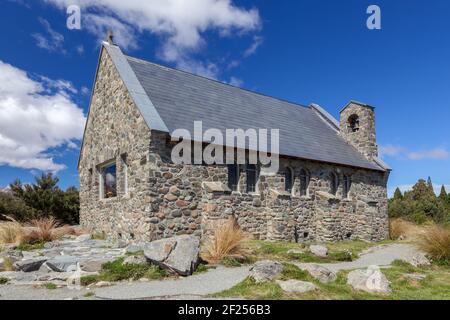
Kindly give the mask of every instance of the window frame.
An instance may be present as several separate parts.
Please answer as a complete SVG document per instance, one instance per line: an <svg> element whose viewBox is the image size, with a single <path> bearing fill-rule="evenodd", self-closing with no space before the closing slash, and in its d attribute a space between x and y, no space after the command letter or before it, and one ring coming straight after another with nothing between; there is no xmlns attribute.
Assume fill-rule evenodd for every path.
<svg viewBox="0 0 450 320"><path fill-rule="evenodd" d="M294 170L290 167L286 167L285 170L285 178L284 176L285 181L285 185L284 187L286 192L291 193L293 193L294 189L294 182L295 178L294 175ZM289 187L288 185L288 180L290 183ZM288 179L289 176L289 181Z"/></svg>
<svg viewBox="0 0 450 320"><path fill-rule="evenodd" d="M299 193L300 197L308 197L309 195L310 176L309 171L303 168L300 170L299 177ZM303 187L303 183L304 181L305 185ZM304 180L303 182L303 178L304 176Z"/></svg>
<svg viewBox="0 0 450 320"><path fill-rule="evenodd" d="M102 164L98 166L99 178L99 198L103 200L113 199L118 197L117 182L117 163L115 159L110 161L109 161ZM115 166L115 195L110 197L106 197L105 190L105 179L104 174L106 169Z"/></svg>
<svg viewBox="0 0 450 320"><path fill-rule="evenodd" d="M123 178L123 192L126 197L129 193L129 188L128 173L128 169L127 154L123 154L121 157L122 170Z"/></svg>
<svg viewBox="0 0 450 320"><path fill-rule="evenodd" d="M246 180L246 193L250 194L259 192L258 191L258 171L258 166L253 164L247 164L245 168ZM250 188L249 179L249 174L250 172L254 172L254 188ZM252 169L250 169L250 167L254 168L254 170Z"/></svg>
<svg viewBox="0 0 450 320"><path fill-rule="evenodd" d="M227 166L228 172L228 188L232 191L239 191L240 170L240 168L238 164L232 164ZM231 185L231 180L230 178L232 177L231 172L232 174L231 169L233 167L235 168L235 172L234 176L236 184Z"/></svg>
<svg viewBox="0 0 450 320"><path fill-rule="evenodd" d="M352 182L351 175L347 175L346 173L343 178L343 198L345 199L349 199L351 188Z"/></svg>
<svg viewBox="0 0 450 320"><path fill-rule="evenodd" d="M335 196L336 196L339 188L339 179L338 175L334 172L330 172L329 175L329 182L330 184L329 193Z"/></svg>

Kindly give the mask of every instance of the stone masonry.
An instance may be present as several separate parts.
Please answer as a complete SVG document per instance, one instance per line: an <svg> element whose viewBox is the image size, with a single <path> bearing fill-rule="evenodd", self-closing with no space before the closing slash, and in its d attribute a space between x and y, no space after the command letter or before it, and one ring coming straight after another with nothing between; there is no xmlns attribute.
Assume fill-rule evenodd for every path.
<svg viewBox="0 0 450 320"><path fill-rule="evenodd" d="M151 130L135 105L106 50L102 49L101 56L79 163L81 212L81 224L97 232L102 232L110 238L131 241L148 241L182 234L209 235L216 226L232 216L236 217L241 227L255 238L265 240L306 241L335 241L358 238L375 241L388 238L387 197L386 186L389 172L370 170L291 158L280 158L280 171L275 175L265 173L264 168L259 169L257 193L245 194L245 172L240 173L239 192L232 192L227 188L228 168L224 165L174 165L171 160L172 145L168 134ZM375 137L373 109L356 103L352 103L342 111L341 135L369 159L377 155ZM117 165L117 196L102 200L100 170L101 166L112 161ZM299 195L301 169L308 171L309 183L306 197ZM356 132L349 132L347 119L354 114L358 114L360 130ZM285 191L285 171L288 167L293 171L293 192ZM330 172L335 173L338 182L336 195L330 193ZM351 186L347 197L344 196L344 176L351 176Z"/></svg>

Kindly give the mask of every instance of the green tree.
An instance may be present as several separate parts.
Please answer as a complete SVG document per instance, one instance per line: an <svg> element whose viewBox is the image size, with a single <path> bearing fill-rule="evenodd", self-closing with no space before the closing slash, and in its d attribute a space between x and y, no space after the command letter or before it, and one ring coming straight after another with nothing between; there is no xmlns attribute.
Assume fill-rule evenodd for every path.
<svg viewBox="0 0 450 320"><path fill-rule="evenodd" d="M439 197L439 198L442 202L446 204L448 199L448 195L447 193L444 185L442 185L441 190Z"/></svg>
<svg viewBox="0 0 450 320"><path fill-rule="evenodd" d="M428 177L427 184L428 187L430 191L432 191L434 194L434 188L431 177Z"/></svg>
<svg viewBox="0 0 450 320"><path fill-rule="evenodd" d="M403 195L400 189L397 187L394 193L394 198L392 199L397 200L401 200L403 199Z"/></svg>

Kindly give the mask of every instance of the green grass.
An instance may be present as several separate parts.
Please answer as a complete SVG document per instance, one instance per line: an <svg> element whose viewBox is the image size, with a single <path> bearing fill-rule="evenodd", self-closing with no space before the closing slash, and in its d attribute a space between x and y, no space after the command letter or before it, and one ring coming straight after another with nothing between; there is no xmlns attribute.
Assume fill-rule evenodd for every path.
<svg viewBox="0 0 450 320"><path fill-rule="evenodd" d="M255 240L249 242L249 247L252 252L250 260L254 261L267 259L287 262L292 261L308 263L329 263L347 261L351 261L358 258L359 254L364 250L376 245L381 243L369 243L364 241L343 241L335 243L327 243L326 246L329 250L329 255L325 258L321 258L316 256L309 252L309 244L304 244L281 242L277 242L259 241ZM289 253L287 252L292 249L302 250L302 253ZM388 243L387 241L382 243Z"/></svg>
<svg viewBox="0 0 450 320"><path fill-rule="evenodd" d="M142 278L146 278L152 280L162 279L167 276L166 272L157 266L148 264L149 265L129 264L123 264L124 258L120 258L114 261L106 263L102 265L102 269L99 275L93 275L85 276L81 278L81 284L85 286L101 281L114 282L126 280L138 280Z"/></svg>
<svg viewBox="0 0 450 320"><path fill-rule="evenodd" d="M56 285L53 283L46 283L42 286L45 288L49 290L54 290L58 288L57 285Z"/></svg>
<svg viewBox="0 0 450 320"><path fill-rule="evenodd" d="M310 275L291 264L284 264L285 267L283 273L277 278L281 280L295 279L314 283L318 288L318 290L302 294L289 294L282 291L275 281L262 284L256 284L253 279L248 278L234 287L213 296L218 297L239 297L247 299L279 299L288 300L292 299L301 300L413 300L450 300L450 268L444 266L436 265L420 268L416 268L411 265L401 261L395 261L390 269L381 269L391 283L392 294L373 294L360 291L355 291L351 286L347 285L347 275L349 271L338 272L336 281L328 284L323 284L310 277ZM423 280L413 280L404 276L405 273L421 273L428 276Z"/></svg>
<svg viewBox="0 0 450 320"><path fill-rule="evenodd" d="M95 296L95 293L93 292L89 292L83 295L85 296L83 297L87 298Z"/></svg>
<svg viewBox="0 0 450 320"><path fill-rule="evenodd" d="M44 249L46 242L38 242L32 244L26 243L20 244L16 249L16 250L23 251L30 251Z"/></svg>
<svg viewBox="0 0 450 320"><path fill-rule="evenodd" d="M8 283L9 281L9 279L2 277L0 277L0 285L4 285Z"/></svg>

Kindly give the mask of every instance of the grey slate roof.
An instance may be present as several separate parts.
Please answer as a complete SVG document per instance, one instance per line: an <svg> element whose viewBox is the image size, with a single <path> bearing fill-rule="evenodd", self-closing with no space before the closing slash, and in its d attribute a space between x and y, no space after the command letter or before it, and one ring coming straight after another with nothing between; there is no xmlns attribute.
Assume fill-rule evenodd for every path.
<svg viewBox="0 0 450 320"><path fill-rule="evenodd" d="M251 128L280 129L280 155L290 156L300 158L384 171L382 167L369 161L353 147L337 134L336 128L321 116L315 108L303 106L249 91L185 72L169 68L131 57L126 56L126 60L148 96L150 103L138 105L144 115L152 114L156 111L164 125L159 121L155 122L161 127L166 126L171 134L175 129L186 129L193 133L193 121L203 121L203 131L212 128L217 128L225 134L226 129L242 129L246 130ZM152 119L146 119L149 127L153 129L151 123Z"/></svg>

